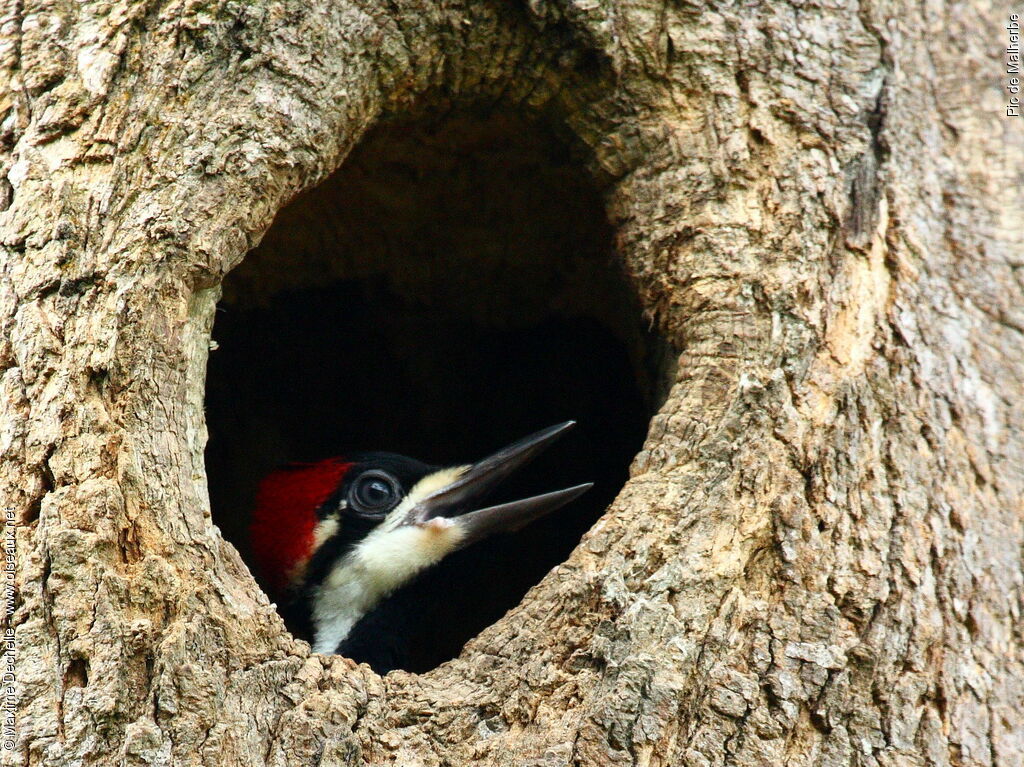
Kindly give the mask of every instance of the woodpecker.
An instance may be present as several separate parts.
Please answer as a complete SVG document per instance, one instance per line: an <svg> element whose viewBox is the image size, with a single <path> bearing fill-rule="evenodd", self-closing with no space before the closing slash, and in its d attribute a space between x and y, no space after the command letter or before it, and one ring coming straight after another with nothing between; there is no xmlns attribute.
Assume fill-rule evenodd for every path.
<svg viewBox="0 0 1024 767"><path fill-rule="evenodd" d="M474 464L443 468L389 452L358 453L305 464L292 464L265 477L259 487L250 528L251 548L258 567L288 626L299 636L310 639L314 652L340 654L370 665L379 673L402 667L419 632L432 630L430 626L418 626L407 601L392 596L450 554L496 533L512 532L568 503L592 487L592 482L499 505L481 505L494 488L575 424L571 420L529 435Z"/></svg>

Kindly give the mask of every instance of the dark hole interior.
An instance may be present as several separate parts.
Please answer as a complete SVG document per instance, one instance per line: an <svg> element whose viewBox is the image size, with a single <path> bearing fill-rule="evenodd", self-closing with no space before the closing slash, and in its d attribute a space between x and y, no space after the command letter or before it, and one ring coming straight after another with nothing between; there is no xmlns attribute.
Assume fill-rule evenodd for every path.
<svg viewBox="0 0 1024 767"><path fill-rule="evenodd" d="M463 113L378 128L362 141L338 173L282 210L264 240L227 279L215 323L207 386L207 465L214 521L247 558L246 526L257 483L263 474L288 461L309 461L357 450L389 450L439 464L468 463L539 428L572 418L579 426L505 487L507 498L593 480L595 488L582 499L513 535L488 540L452 556L395 596L420 614L425 633L408 670L421 672L457 655L465 642L517 603L528 588L566 557L620 489L658 403L670 358L665 343L648 330L618 260L600 197L570 144L546 123L503 112Z"/></svg>

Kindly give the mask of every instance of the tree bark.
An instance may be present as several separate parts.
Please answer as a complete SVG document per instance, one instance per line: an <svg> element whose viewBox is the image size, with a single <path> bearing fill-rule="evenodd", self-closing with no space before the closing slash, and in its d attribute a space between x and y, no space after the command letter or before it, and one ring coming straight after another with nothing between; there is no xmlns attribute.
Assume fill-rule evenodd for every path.
<svg viewBox="0 0 1024 767"><path fill-rule="evenodd" d="M5 507L16 513L16 666L19 703L10 764L303 765L1016 765L1024 762L1024 632L1022 628L1024 299L1024 129L1002 113L1004 10L980 2L710 3L430 0L121 0L116 2L12 0L3 12L3 62L0 305L3 408L0 469ZM236 553L211 523L204 468L204 370L220 280L255 245L285 202L328 176L371 124L433 105L494 101L556 116L590 150L589 171L605 191L617 243L647 313L679 351L678 376L618 499L570 557L452 662L430 673L379 676L342 658L315 655L290 636Z"/></svg>

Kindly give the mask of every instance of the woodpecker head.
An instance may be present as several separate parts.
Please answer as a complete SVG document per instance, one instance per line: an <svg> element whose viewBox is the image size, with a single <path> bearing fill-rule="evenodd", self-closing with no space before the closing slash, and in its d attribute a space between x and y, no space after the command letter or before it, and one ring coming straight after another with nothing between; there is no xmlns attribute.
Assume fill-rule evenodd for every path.
<svg viewBox="0 0 1024 767"><path fill-rule="evenodd" d="M271 474L261 484L250 530L253 553L275 598L298 605L312 631L315 652L334 653L358 621L388 595L449 554L497 532L513 531L573 500L592 486L586 484L499 505L481 506L488 492L575 424L568 421L529 436L476 463L444 469L391 453L361 453L311 464L296 464Z"/></svg>

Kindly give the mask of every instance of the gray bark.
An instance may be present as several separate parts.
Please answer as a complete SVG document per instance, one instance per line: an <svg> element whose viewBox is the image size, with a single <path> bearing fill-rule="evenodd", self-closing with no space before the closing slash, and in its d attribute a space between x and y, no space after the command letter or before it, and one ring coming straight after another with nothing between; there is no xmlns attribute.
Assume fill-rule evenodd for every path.
<svg viewBox="0 0 1024 767"><path fill-rule="evenodd" d="M745 3L570 2L114 1L21 0L3 10L2 177L0 292L0 480L5 506L17 512L17 744L4 758L14 764L765 765L1016 765L1024 762L1024 632L1022 626L1024 299L1024 130L1002 114L1002 93L991 85L1002 69L1004 10L979 2ZM203 461L203 382L212 317L222 278L256 244L284 203L332 172L371 124L433 105L485 101L555 114L589 148L594 182L604 185L619 250L647 312L680 352L677 378L618 499L570 557L452 662L428 674L379 676L340 657L319 657L291 638L234 550L211 524Z"/></svg>

